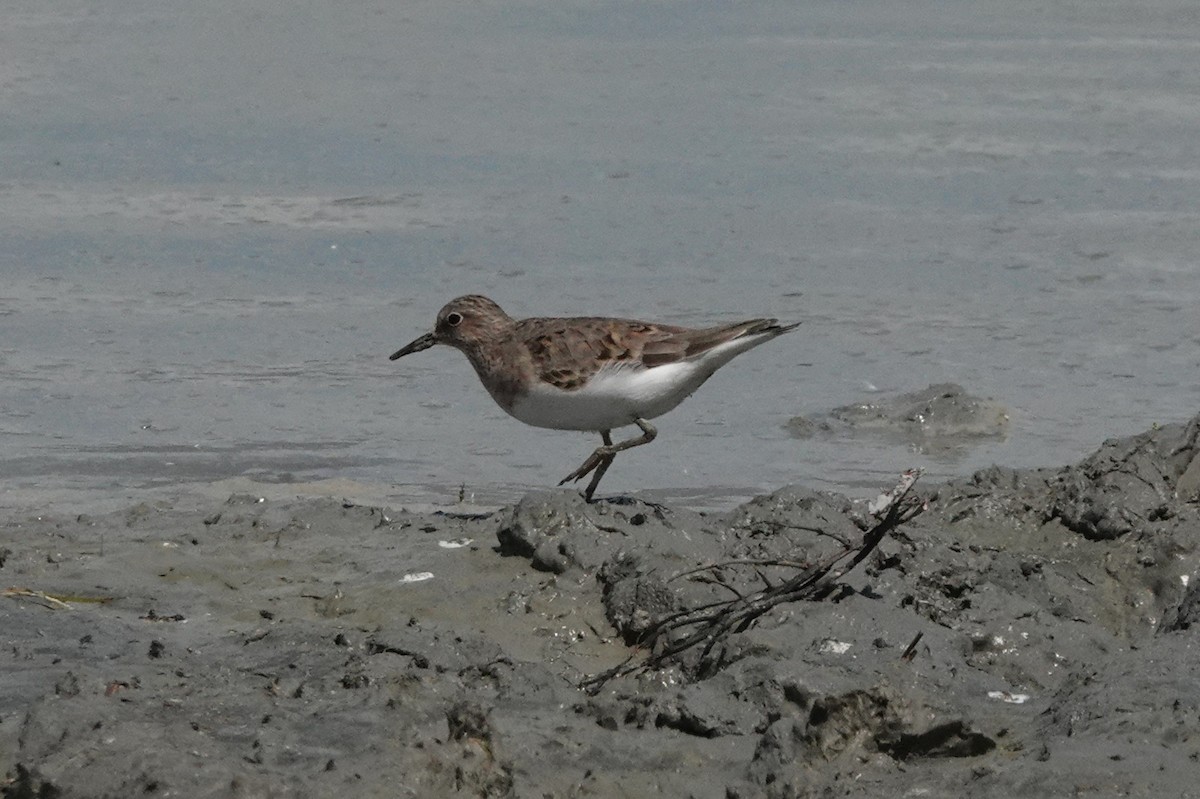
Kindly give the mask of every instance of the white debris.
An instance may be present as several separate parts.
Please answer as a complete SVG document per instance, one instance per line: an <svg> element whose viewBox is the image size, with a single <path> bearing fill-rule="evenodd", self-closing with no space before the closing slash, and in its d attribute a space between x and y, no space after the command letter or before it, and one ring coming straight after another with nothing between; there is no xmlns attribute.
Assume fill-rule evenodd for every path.
<svg viewBox="0 0 1200 799"><path fill-rule="evenodd" d="M823 654L833 654L840 655L844 654L853 646L847 642L838 641L831 639L826 639L818 646L818 651Z"/></svg>
<svg viewBox="0 0 1200 799"><path fill-rule="evenodd" d="M420 582L433 579L434 574L430 572L421 572L417 573L412 573L404 575L399 582L406 583L411 583Z"/></svg>
<svg viewBox="0 0 1200 799"><path fill-rule="evenodd" d="M1007 703L1016 704L1023 704L1031 698L1028 694L1014 693L1006 691L989 691L987 695L989 699L999 700Z"/></svg>

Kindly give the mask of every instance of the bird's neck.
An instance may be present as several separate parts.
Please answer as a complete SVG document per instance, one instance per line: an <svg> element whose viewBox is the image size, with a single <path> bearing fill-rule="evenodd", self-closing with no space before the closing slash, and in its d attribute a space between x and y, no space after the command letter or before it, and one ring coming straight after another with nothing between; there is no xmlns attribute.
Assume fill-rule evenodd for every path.
<svg viewBox="0 0 1200 799"><path fill-rule="evenodd" d="M511 409L513 402L523 391L523 381L532 376L532 366L527 355L510 341L491 341L487 347L476 345L459 347L469 360L482 383L496 402L507 411Z"/></svg>

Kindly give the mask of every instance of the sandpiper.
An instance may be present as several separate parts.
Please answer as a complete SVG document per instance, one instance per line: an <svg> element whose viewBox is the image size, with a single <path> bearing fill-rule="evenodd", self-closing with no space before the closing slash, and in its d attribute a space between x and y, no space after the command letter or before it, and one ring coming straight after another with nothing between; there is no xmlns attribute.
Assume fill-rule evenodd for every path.
<svg viewBox="0 0 1200 799"><path fill-rule="evenodd" d="M799 323L783 325L771 317L706 328L690 328L625 319L594 317L512 319L491 298L469 294L450 301L439 311L434 329L390 355L391 361L442 343L464 352L485 387L499 406L518 420L537 427L598 432L604 443L558 485L593 474L583 496L590 502L596 487L617 453L653 441L658 431L647 421L675 408L732 358L797 327ZM613 444L611 430L636 424L642 435Z"/></svg>

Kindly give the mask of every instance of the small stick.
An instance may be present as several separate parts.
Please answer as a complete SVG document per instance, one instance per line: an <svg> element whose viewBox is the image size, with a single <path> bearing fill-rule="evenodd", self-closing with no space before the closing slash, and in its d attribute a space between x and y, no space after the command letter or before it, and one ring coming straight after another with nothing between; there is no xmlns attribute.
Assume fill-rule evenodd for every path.
<svg viewBox="0 0 1200 799"><path fill-rule="evenodd" d="M921 640L923 636L923 632L918 632L912 641L904 651L900 658L903 661L910 662L914 659L917 645Z"/></svg>

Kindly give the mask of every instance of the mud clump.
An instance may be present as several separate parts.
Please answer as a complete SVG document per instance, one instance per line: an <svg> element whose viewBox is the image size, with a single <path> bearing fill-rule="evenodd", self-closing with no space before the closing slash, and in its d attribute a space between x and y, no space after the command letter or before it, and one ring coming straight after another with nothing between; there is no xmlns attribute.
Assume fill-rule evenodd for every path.
<svg viewBox="0 0 1200 799"><path fill-rule="evenodd" d="M875 436L909 445L922 452L947 454L958 452L986 440L1005 438L1009 428L1009 413L1007 408L996 401L971 395L961 386L951 383L931 385L921 390L897 395L893 397L852 404L834 409L826 418L793 417L784 427L797 438L807 438L823 433L837 432L854 435Z"/></svg>
<svg viewBox="0 0 1200 799"><path fill-rule="evenodd" d="M708 797L894 796L1192 795L1200 752L1199 556L1200 418L1106 443L1078 465L1038 470L991 469L940 486L916 486L928 509L891 530L855 567L807 599L776 604L664 658L695 626L654 634L696 610L739 601L808 573L861 541L873 522L865 503L791 485L723 514L703 514L626 499L586 504L572 491L531 493L514 507L483 516L417 514L326 500L266 502L245 495L195 512L148 504L110 515L10 517L0 520L0 635L0 752L4 797L397 795L478 797L666 795Z"/></svg>

